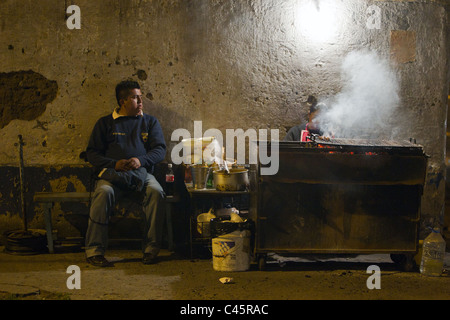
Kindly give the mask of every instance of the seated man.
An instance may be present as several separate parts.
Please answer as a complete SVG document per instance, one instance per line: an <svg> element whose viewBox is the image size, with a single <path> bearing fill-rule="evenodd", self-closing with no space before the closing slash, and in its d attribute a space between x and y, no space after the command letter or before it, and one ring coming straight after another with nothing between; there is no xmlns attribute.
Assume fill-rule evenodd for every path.
<svg viewBox="0 0 450 320"><path fill-rule="evenodd" d="M104 267L113 265L104 256L107 245L108 235L108 221L117 200L122 196L135 196L141 200L144 214L145 232L143 244L143 264L153 263L159 251L161 243L164 211L160 202L165 197L161 186L153 175L154 166L165 158L166 146L161 126L156 118L143 112L142 94L138 83L133 81L123 81L116 86L116 97L119 107L111 114L101 118L97 122L92 132L86 152L88 161L99 171L99 176L91 203L89 222L86 237L86 259L92 265Z"/></svg>
<svg viewBox="0 0 450 320"><path fill-rule="evenodd" d="M312 134L316 134L323 137L323 132L320 128L317 122L313 120L317 117L317 116L321 110L325 108L325 104L313 102L310 106L308 117L308 122L292 127L285 136L284 141L299 141L304 142L309 141L308 137Z"/></svg>

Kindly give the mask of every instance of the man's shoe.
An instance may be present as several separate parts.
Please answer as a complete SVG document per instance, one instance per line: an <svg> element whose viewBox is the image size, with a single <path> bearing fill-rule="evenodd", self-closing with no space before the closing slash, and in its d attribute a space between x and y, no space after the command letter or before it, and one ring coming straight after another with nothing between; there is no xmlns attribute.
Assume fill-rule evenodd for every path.
<svg viewBox="0 0 450 320"><path fill-rule="evenodd" d="M151 253L144 253L143 256L142 263L146 265L153 264L156 262L156 255L155 255Z"/></svg>
<svg viewBox="0 0 450 320"><path fill-rule="evenodd" d="M98 255L96 256L95 256L87 258L87 262L94 266L101 267L112 267L113 265L114 264L110 262L102 255Z"/></svg>

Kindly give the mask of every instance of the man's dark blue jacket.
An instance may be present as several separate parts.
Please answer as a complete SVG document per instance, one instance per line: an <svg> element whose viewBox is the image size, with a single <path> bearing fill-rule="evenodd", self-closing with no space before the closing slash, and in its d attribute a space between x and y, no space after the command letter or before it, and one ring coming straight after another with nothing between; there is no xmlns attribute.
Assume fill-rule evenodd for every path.
<svg viewBox="0 0 450 320"><path fill-rule="evenodd" d="M123 159L129 159L135 157L141 162L141 166L146 168L149 173L153 173L155 165L164 160L166 152L166 145L162 129L157 119L151 115L145 114L138 116L118 116L117 111L112 114L101 118L97 122L92 132L86 152L88 161L99 170L106 168L115 168L116 162Z"/></svg>

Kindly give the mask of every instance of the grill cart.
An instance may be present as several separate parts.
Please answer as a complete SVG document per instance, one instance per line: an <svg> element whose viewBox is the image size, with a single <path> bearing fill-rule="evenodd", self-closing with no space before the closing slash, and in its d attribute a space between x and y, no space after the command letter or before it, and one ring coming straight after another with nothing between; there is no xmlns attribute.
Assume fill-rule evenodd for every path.
<svg viewBox="0 0 450 320"><path fill-rule="evenodd" d="M265 268L267 253L292 254L390 254L393 261L400 264L406 270L412 269L415 255L418 249L418 235L421 201L426 173L427 159L422 146L409 142L340 139L322 140L317 138L310 142L283 142L273 141L268 144L258 144L259 152L271 152L271 144L278 144L279 170L275 175L260 175L261 164L257 165L254 210L256 226L255 234L254 257L258 262L260 270Z"/></svg>

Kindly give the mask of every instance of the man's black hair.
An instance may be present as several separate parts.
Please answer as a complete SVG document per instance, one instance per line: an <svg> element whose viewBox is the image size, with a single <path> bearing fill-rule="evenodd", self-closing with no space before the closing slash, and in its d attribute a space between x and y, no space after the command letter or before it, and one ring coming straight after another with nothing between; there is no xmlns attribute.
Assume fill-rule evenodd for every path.
<svg viewBox="0 0 450 320"><path fill-rule="evenodd" d="M126 99L128 96L130 91L134 89L141 89L139 83L135 81L130 80L126 80L121 82L117 85L115 90L116 94L116 99L119 106L120 106L120 100L122 99Z"/></svg>
<svg viewBox="0 0 450 320"><path fill-rule="evenodd" d="M307 102L310 106L310 108L309 112L312 113L318 110L317 106L318 102L317 98L315 96L311 95L307 97L309 98L308 99Z"/></svg>

